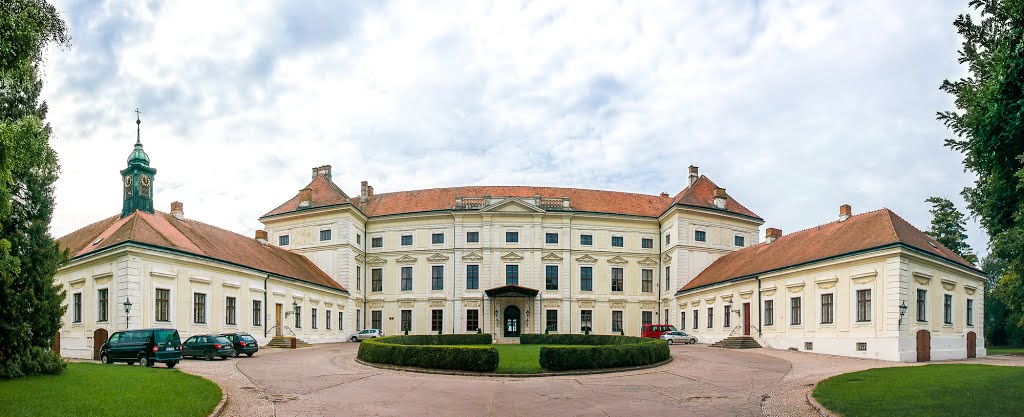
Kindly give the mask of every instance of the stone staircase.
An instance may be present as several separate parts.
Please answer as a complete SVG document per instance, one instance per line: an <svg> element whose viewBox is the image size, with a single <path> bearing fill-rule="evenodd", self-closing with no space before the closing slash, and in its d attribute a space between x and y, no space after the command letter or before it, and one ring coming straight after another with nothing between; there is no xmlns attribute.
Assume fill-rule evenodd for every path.
<svg viewBox="0 0 1024 417"><path fill-rule="evenodd" d="M751 336L732 336L710 345L712 347L716 347L730 349L741 349L762 348Z"/></svg>
<svg viewBox="0 0 1024 417"><path fill-rule="evenodd" d="M493 341L493 344L520 344L520 338L518 337L495 337Z"/></svg>
<svg viewBox="0 0 1024 417"><path fill-rule="evenodd" d="M295 347L298 348L310 347L312 345L302 340L292 336L276 336L264 347L275 348L292 348L292 340L296 341L295 342Z"/></svg>

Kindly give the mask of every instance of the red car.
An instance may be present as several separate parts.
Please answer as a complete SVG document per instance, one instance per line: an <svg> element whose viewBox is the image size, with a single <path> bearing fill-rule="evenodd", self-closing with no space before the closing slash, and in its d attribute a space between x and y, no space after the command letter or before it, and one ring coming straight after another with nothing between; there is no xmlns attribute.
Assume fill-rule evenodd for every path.
<svg viewBox="0 0 1024 417"><path fill-rule="evenodd" d="M650 338L659 338L663 333L677 330L673 325L667 324L646 324L642 326L641 337Z"/></svg>

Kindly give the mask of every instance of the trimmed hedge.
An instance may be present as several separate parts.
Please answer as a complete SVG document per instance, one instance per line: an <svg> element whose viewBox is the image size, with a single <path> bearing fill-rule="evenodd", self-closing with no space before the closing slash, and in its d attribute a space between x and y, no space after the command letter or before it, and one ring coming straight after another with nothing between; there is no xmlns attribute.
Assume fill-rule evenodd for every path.
<svg viewBox="0 0 1024 417"><path fill-rule="evenodd" d="M531 335L521 335L520 343L554 345L541 347L540 352L540 364L543 368L554 371L624 367L648 365L668 360L671 354L667 343L659 339L604 335Z"/></svg>
<svg viewBox="0 0 1024 417"><path fill-rule="evenodd" d="M491 342L491 334L469 334L467 335L425 335L393 336L361 341L357 357L367 362L424 368L487 372L492 372L498 367L499 357L497 350L489 346ZM447 346L449 345L481 345L479 346Z"/></svg>

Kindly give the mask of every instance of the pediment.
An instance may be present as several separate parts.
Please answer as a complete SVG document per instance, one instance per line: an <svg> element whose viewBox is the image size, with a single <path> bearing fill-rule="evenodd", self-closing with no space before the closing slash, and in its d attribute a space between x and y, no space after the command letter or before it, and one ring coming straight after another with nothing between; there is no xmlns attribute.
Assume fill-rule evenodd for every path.
<svg viewBox="0 0 1024 417"><path fill-rule="evenodd" d="M597 262L597 259L587 254L583 255L583 256L576 258L576 261L582 264L593 264Z"/></svg>
<svg viewBox="0 0 1024 417"><path fill-rule="evenodd" d="M502 213L542 213L545 211L538 207L525 203L519 199L515 198L507 198L496 203L481 209L481 212Z"/></svg>
<svg viewBox="0 0 1024 417"><path fill-rule="evenodd" d="M446 262L449 258L449 257L439 253L435 253L427 258L428 262L435 263Z"/></svg>
<svg viewBox="0 0 1024 417"><path fill-rule="evenodd" d="M554 253L550 253L541 258L543 261L550 262L556 262L561 261L564 259L562 257Z"/></svg>
<svg viewBox="0 0 1024 417"><path fill-rule="evenodd" d="M482 261L483 257L475 252L471 252L462 256L462 259L468 261Z"/></svg>
<svg viewBox="0 0 1024 417"><path fill-rule="evenodd" d="M670 255L666 254L662 257L663 262L668 263L672 260L672 257Z"/></svg>
<svg viewBox="0 0 1024 417"><path fill-rule="evenodd" d="M502 256L501 259L505 261L509 261L516 262L520 261L524 259L523 256L520 255L514 252L511 252L507 254Z"/></svg>
<svg viewBox="0 0 1024 417"><path fill-rule="evenodd" d="M659 263L656 259L649 257L648 257L638 261L639 265L648 267L655 266Z"/></svg>
<svg viewBox="0 0 1024 417"><path fill-rule="evenodd" d="M357 263L360 263L364 261L365 257L363 254L359 254L355 256L354 259Z"/></svg>
<svg viewBox="0 0 1024 417"><path fill-rule="evenodd" d="M623 265L628 263L628 260L625 259L620 256L616 256L606 261L610 264L619 265Z"/></svg>
<svg viewBox="0 0 1024 417"><path fill-rule="evenodd" d="M407 255L403 255L403 256L397 259L396 258L396 262L402 264L411 263L415 263L417 260L417 258Z"/></svg>
<svg viewBox="0 0 1024 417"><path fill-rule="evenodd" d="M370 265L382 265L387 263L388 262L384 259L380 257L376 256L373 256L368 259L367 259L366 263Z"/></svg>

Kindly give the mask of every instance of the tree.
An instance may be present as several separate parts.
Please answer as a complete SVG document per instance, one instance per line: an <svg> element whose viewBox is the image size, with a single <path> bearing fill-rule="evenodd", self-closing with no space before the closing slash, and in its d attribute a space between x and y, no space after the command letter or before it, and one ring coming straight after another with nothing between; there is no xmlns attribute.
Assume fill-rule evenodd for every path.
<svg viewBox="0 0 1024 417"><path fill-rule="evenodd" d="M964 154L964 168L977 175L976 182L962 191L971 213L976 216L990 237L990 256L999 259L1004 266L994 292L1018 318L1017 326L1024 328L1024 305L1024 185L1024 0L971 0L968 6L980 12L980 20L976 22L969 14L960 14L953 23L963 40L958 62L967 65L968 76L955 81L945 80L940 88L955 97L956 110L938 112L938 118L958 137L945 140L946 146Z"/></svg>
<svg viewBox="0 0 1024 417"><path fill-rule="evenodd" d="M38 373L58 373L66 367L60 356L50 350L65 310L63 289L54 285L54 276L67 257L48 232L53 210L53 184L60 172L56 154L49 144L51 129L45 122L47 106L38 100L42 84L38 70L47 44L69 45L69 39L65 26L54 7L41 0L4 0L0 5L0 318L0 377L9 378Z"/></svg>
<svg viewBox="0 0 1024 417"><path fill-rule="evenodd" d="M926 201L934 206L929 210L932 215L931 228L924 232L946 247L973 264L978 264L978 259L966 242L966 218L955 206L950 200L939 197L930 197Z"/></svg>

